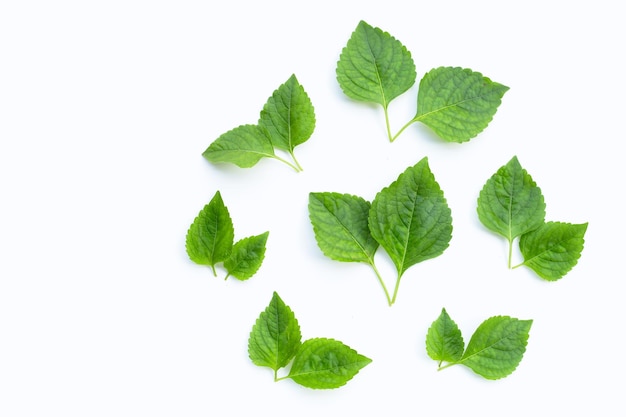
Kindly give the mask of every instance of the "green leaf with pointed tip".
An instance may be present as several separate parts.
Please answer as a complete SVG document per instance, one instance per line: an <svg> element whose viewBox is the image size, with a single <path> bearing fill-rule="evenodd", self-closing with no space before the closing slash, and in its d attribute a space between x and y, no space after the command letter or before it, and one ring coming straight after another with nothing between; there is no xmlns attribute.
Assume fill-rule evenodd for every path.
<svg viewBox="0 0 626 417"><path fill-rule="evenodd" d="M454 142L465 142L476 136L488 126L501 103L501 99L509 88L491 80L480 73L467 69L456 67L441 67L430 70L421 80L418 88L417 114L412 121L419 121L430 127L438 136L447 141Z"/></svg>
<svg viewBox="0 0 626 417"><path fill-rule="evenodd" d="M325 255L334 260L346 262L361 262L372 264L375 253L379 245L370 233L368 225L368 217L371 204L360 197L351 195L328 192L311 192L309 196L309 214L317 244Z"/></svg>
<svg viewBox="0 0 626 417"><path fill-rule="evenodd" d="M268 100L261 111L259 125L265 128L274 147L285 150L292 153L295 147L307 141L311 136L314 130L316 122L314 108L309 97L294 74L276 90Z"/></svg>
<svg viewBox="0 0 626 417"><path fill-rule="evenodd" d="M505 316L494 316L484 321L473 334L459 363L469 367L476 373L488 379L494 380L508 376L515 370L521 361L525 352L532 320L521 320Z"/></svg>
<svg viewBox="0 0 626 417"><path fill-rule="evenodd" d="M309 388L320 389L333 389L343 386L350 380L363 368L373 361L358 353L353 349L337 340L325 338L315 338L304 341L297 353L289 373L288 377L297 383Z"/></svg>
<svg viewBox="0 0 626 417"><path fill-rule="evenodd" d="M411 266L422 261L439 256L449 245L452 233L452 224L451 211L441 189L429 167L427 158L425 157L415 165L406 169L392 184L379 192L372 203L369 215L369 227L372 235L390 256L398 271L398 279Z"/></svg>
<svg viewBox="0 0 626 417"><path fill-rule="evenodd" d="M261 159L265 157L275 158L274 149L270 140L265 131L259 125L246 124L237 127L223 134L214 141L209 146L202 154L204 158L213 163L231 163L243 168L248 168L254 166Z"/></svg>
<svg viewBox="0 0 626 417"><path fill-rule="evenodd" d="M410 53L403 44L388 33L373 27L364 21L360 21L341 53L336 69L336 74L339 85L345 94L354 100L377 103L386 108L392 100L406 91L415 83L416 75L415 65Z"/></svg>
<svg viewBox="0 0 626 417"><path fill-rule="evenodd" d="M551 281L555 281L561 278L566 274L576 265L584 247L584 237L589 223L577 224L558 222L547 222L539 228L521 236L519 246L524 260L523 264L535 271L541 278Z"/></svg>
<svg viewBox="0 0 626 417"><path fill-rule="evenodd" d="M253 276L259 269L265 257L266 244L269 232L265 232L261 234L245 238L238 241L233 247L230 257L224 261L224 266L227 271L229 276L233 276L240 280L246 280Z"/></svg>
<svg viewBox="0 0 626 417"><path fill-rule="evenodd" d="M207 265L214 267L216 263L226 260L231 255L234 238L234 228L229 212L222 199L221 194L218 190L211 201L202 209L189 228L186 237L186 250L191 260L198 264Z"/></svg>
<svg viewBox="0 0 626 417"><path fill-rule="evenodd" d="M460 331L456 323L450 317L444 307L441 314L432 324L427 333L426 342L426 346L427 354L434 360L439 361L440 366L443 361L448 362L455 362L461 359L464 351L464 342Z"/></svg>
<svg viewBox="0 0 626 417"><path fill-rule="evenodd" d="M255 365L269 367L275 371L287 365L295 356L301 344L301 334L298 322L293 312L283 301L275 291L269 305L260 315L253 326L249 337L248 346L249 357Z"/></svg>
<svg viewBox="0 0 626 417"><path fill-rule="evenodd" d="M482 224L492 231L505 237L510 243L517 237L539 227L544 223L546 206L541 190L536 184L526 170L522 167L515 155L507 164L503 166L486 182L479 195L477 203L478 216Z"/></svg>

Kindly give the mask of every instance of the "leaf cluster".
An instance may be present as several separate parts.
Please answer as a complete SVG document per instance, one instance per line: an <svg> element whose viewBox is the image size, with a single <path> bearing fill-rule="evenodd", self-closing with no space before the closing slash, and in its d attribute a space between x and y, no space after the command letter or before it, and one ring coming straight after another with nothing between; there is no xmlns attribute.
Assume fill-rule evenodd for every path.
<svg viewBox="0 0 626 417"><path fill-rule="evenodd" d="M251 330L248 343L248 351L250 359L255 365L271 368L274 372L274 380L277 381L289 378L302 386L315 389L332 389L341 387L354 377L358 372L373 361L338 340L327 338L314 338L302 341L300 326L291 308L285 304L278 294L274 292L270 303L257 319ZM287 376L278 377L278 370L292 363Z"/></svg>
<svg viewBox="0 0 626 417"><path fill-rule="evenodd" d="M311 137L314 130L316 121L314 108L308 95L294 74L287 81L279 86L268 99L260 113L258 124L247 124L241 125L221 135L209 145L202 155L209 161L215 163L231 163L243 168L248 168L254 166L263 158L272 158L287 164L297 172L302 171L302 167L297 160L294 153L294 148L305 142ZM285 152L291 156L293 163L281 157L276 153L277 149Z"/></svg>
<svg viewBox="0 0 626 417"><path fill-rule="evenodd" d="M221 197L221 193L217 191L209 203L204 206L189 228L186 237L186 250L190 259L197 264L210 266L215 277L217 275L216 264L222 263L227 272L225 279L232 276L240 280L247 280L257 272L264 260L268 235L268 231L261 234L244 238L234 243L234 227L230 214Z"/></svg>
<svg viewBox="0 0 626 417"><path fill-rule="evenodd" d="M480 192L477 202L477 213L482 224L490 230L506 238L508 242L508 268L515 268L524 265L530 268L544 280L555 281L563 277L576 265L584 247L584 237L588 223L576 224L552 221L545 221L546 207L541 190L529 174L521 165L518 159L515 155L508 163L501 167L487 181ZM511 266L513 242L519 238L519 250L525 261L515 266Z"/></svg>
<svg viewBox="0 0 626 417"><path fill-rule="evenodd" d="M426 350L429 357L439 362L439 370L459 364L467 366L477 374L487 379L494 380L508 376L516 369L523 357L529 336L532 320L521 320L507 316L494 316L484 321L474 332L466 348L461 332L444 307L441 313L428 330L426 338Z"/></svg>
<svg viewBox="0 0 626 417"><path fill-rule="evenodd" d="M366 263L372 267L385 293L389 306L395 302L401 278L408 268L418 263L441 255L448 246L452 235L452 224L451 211L440 187L436 181L425 157L413 166L408 168L391 184L378 192L371 203L359 196L329 192L313 192L309 194L309 215L318 246L327 257L337 261ZM396 266L397 274L395 288L391 297L375 263L375 253L381 245Z"/></svg>
<svg viewBox="0 0 626 417"><path fill-rule="evenodd" d="M400 41L381 29L370 25L364 21L360 21L341 53L336 68L336 77L342 91L353 100L378 104L383 107L388 138L391 143L409 126L417 122L425 124L439 137L446 141L460 143L468 141L484 130L492 120L508 87L493 81L479 73L466 68L454 67L437 67L426 73L420 81L417 98L417 109L415 114L395 135L391 132L388 107L391 101L411 88L416 80L416 68L410 52Z"/></svg>

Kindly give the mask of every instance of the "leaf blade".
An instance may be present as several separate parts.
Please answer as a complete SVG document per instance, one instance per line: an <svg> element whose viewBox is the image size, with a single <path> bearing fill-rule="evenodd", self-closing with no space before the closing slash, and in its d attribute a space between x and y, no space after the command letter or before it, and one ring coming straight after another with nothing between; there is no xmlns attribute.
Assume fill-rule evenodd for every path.
<svg viewBox="0 0 626 417"><path fill-rule="evenodd" d="M270 140L264 131L257 125L247 124L241 125L223 134L213 141L209 146L202 154L204 158L213 163L231 163L243 168L249 168L255 165L264 157L275 158L274 149Z"/></svg>
<svg viewBox="0 0 626 417"><path fill-rule="evenodd" d="M456 324L450 317L444 307L438 317L427 331L426 344L427 355L432 359L439 361L440 365L443 362L456 362L460 360L463 354L465 347L461 332Z"/></svg>
<svg viewBox="0 0 626 417"><path fill-rule="evenodd" d="M231 255L224 262L224 266L229 275L243 281L252 277L260 268L264 259L266 250L266 244L269 233L267 231L261 234L245 238L240 240L234 244Z"/></svg>

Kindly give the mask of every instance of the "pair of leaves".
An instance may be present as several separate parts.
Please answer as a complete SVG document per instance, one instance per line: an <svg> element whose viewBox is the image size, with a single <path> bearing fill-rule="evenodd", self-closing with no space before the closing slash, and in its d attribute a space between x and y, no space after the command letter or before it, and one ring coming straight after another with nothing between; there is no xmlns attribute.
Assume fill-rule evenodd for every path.
<svg viewBox="0 0 626 417"><path fill-rule="evenodd" d="M465 365L484 378L494 380L508 376L515 370L521 361L527 345L532 320L521 320L507 316L494 316L484 321L473 334L465 349L462 333L443 307L441 314L432 324L427 333L426 342L426 352L434 360L439 361L439 370L458 364ZM448 363L442 366L443 362Z"/></svg>
<svg viewBox="0 0 626 417"><path fill-rule="evenodd" d="M519 246L524 262L514 267L524 265L530 268L543 279L554 281L563 277L576 265L584 247L584 236L589 223L575 224L560 222L545 222L546 207L541 190L536 184L526 170L522 168L518 159L515 155L507 164L503 166L486 182L479 195L477 210L479 218L484 226L507 239L509 248L508 265L511 269L512 249L514 240L519 237Z"/></svg>
<svg viewBox="0 0 626 417"><path fill-rule="evenodd" d="M491 121L501 103L501 99L509 88L471 70L458 67L441 67L430 70L419 82L416 114L395 135L391 133L388 108L390 102L413 86L416 80L416 68L411 54L403 44L388 33L361 20L341 53L336 68L337 81L345 94L354 100L380 104L384 111L388 137L392 142L409 126L416 122L421 122L430 128L441 138L447 141L460 143L468 141L484 130Z"/></svg>
<svg viewBox="0 0 626 417"><path fill-rule="evenodd" d="M283 301L275 291L269 305L260 315L253 326L249 337L248 346L249 357L255 365L272 368L275 381L289 378L303 386L315 389L332 389L341 387L354 377L360 370L373 361L341 342L333 339L325 338L312 338L303 342L300 327L293 311ZM293 360L288 375L278 378L278 370L287 366Z"/></svg>
<svg viewBox="0 0 626 417"><path fill-rule="evenodd" d="M366 263L373 268L385 292L389 306L395 302L401 278L408 268L420 262L439 256L449 245L452 233L451 211L441 189L429 167L427 158L423 158L415 165L406 169L392 184L377 193L372 203L358 196L329 192L313 192L309 194L309 214L318 246L327 257L337 261ZM380 244L387 253L397 269L397 277L393 296L390 295L375 264L374 256Z"/></svg>
<svg viewBox="0 0 626 417"><path fill-rule="evenodd" d="M226 280L230 275L240 280L246 280L253 276L259 269L265 256L266 244L269 232L265 232L261 234L244 238L234 244L234 227L228 210L224 203L219 191L217 191L211 201L202 209L189 228L186 237L186 250L190 259L197 264L210 266L215 276L218 276L215 267L221 261L227 272Z"/></svg>
<svg viewBox="0 0 626 417"><path fill-rule="evenodd" d="M275 90L262 109L258 123L241 125L221 135L203 152L203 156L209 161L215 163L232 163L242 168L248 168L255 165L264 157L276 159L288 165L298 172L302 169L294 154L294 148L308 140L314 131L316 121L314 108L308 95L298 81L294 74L289 79ZM285 151L291 156L293 163L277 155L275 149Z"/></svg>

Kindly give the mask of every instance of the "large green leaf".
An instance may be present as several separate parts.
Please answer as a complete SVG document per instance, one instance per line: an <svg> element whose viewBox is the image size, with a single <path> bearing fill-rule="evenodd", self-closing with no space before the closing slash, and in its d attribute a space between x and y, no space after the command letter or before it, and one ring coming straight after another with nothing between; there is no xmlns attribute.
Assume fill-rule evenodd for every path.
<svg viewBox="0 0 626 417"><path fill-rule="evenodd" d="M265 366L274 370L276 377L276 371L287 365L296 354L301 344L301 334L298 322L293 312L283 301L275 291L269 305L260 315L253 326L249 337L248 346L249 356L253 363L259 366Z"/></svg>
<svg viewBox="0 0 626 417"><path fill-rule="evenodd" d="M285 83L275 90L264 106L260 114L259 125L265 128L274 147L285 150L292 153L296 146L305 142L310 138L314 130L316 122L314 108L309 97L293 74Z"/></svg>
<svg viewBox="0 0 626 417"><path fill-rule="evenodd" d="M408 90L415 82L416 76L415 65L410 53L403 44L388 33L374 27L363 21L360 21L341 53L336 70L337 80L344 93L349 97L355 100L380 104L386 109L391 100Z"/></svg>
<svg viewBox="0 0 626 417"><path fill-rule="evenodd" d="M539 227L544 223L546 206L541 190L536 184L526 170L522 167L515 155L507 164L503 166L486 182L479 195L477 203L477 211L481 223L490 230L505 237L510 243L517 237Z"/></svg>
<svg viewBox="0 0 626 417"><path fill-rule="evenodd" d="M464 351L464 343L461 332L456 324L450 317L444 307L441 312L439 317L433 322L427 333L426 342L426 346L427 354L434 360L439 361L440 366L442 362L455 362L461 359Z"/></svg>
<svg viewBox="0 0 626 417"><path fill-rule="evenodd" d="M398 279L411 266L422 261L439 256L449 245L452 233L452 224L451 211L444 196L429 167L426 156L415 165L406 169L392 184L379 192L372 203L369 216L369 227L372 235L390 256L398 271Z"/></svg>
<svg viewBox="0 0 626 417"><path fill-rule="evenodd" d="M266 132L259 125L245 124L237 127L223 134L210 144L208 148L201 154L209 161L215 163L231 163L243 168L248 168L254 166L261 159L265 157L275 158L274 148Z"/></svg>
<svg viewBox="0 0 626 417"><path fill-rule="evenodd" d="M230 257L224 261L224 266L227 271L229 276L233 276L240 280L246 280L253 276L259 269L264 259L266 250L266 244L269 232L265 232L261 234L245 238L238 241L233 247Z"/></svg>
<svg viewBox="0 0 626 417"><path fill-rule="evenodd" d="M343 386L350 380L363 368L373 361L358 353L353 349L337 340L325 338L313 338L305 341L301 346L295 358L289 373L288 377L297 383L309 388L320 389L331 389Z"/></svg>
<svg viewBox="0 0 626 417"><path fill-rule="evenodd" d="M532 320L521 320L505 316L494 316L484 321L473 334L459 363L467 366L480 375L488 379L499 379L509 375L515 370L521 361L526 349L530 329L532 324Z"/></svg>
<svg viewBox="0 0 626 417"><path fill-rule="evenodd" d="M523 264L535 271L541 278L551 281L559 280L576 265L584 247L584 237L589 223L577 224L558 222L547 222L539 228L521 236L519 244L524 260Z"/></svg>
<svg viewBox="0 0 626 417"><path fill-rule="evenodd" d="M431 70L421 80L419 85L417 105L417 113L413 121L419 121L430 127L438 136L447 141L454 142L464 142L468 141L486 128L495 114L503 96L509 88L491 80L480 73L467 69L456 67L440 67Z"/></svg>
<svg viewBox="0 0 626 417"><path fill-rule="evenodd" d="M379 245L370 233L368 225L368 217L371 204L360 197L347 194L328 192L310 192L309 197L309 214L317 244L325 255L334 260L346 262L361 262L372 264L374 255Z"/></svg>
<svg viewBox="0 0 626 417"><path fill-rule="evenodd" d="M216 263L224 261L231 255L234 238L234 227L228 210L224 204L220 192L217 191L211 201L202 209L189 228L186 237L186 250L190 259L196 263L213 267L213 271L215 275L214 267Z"/></svg>

